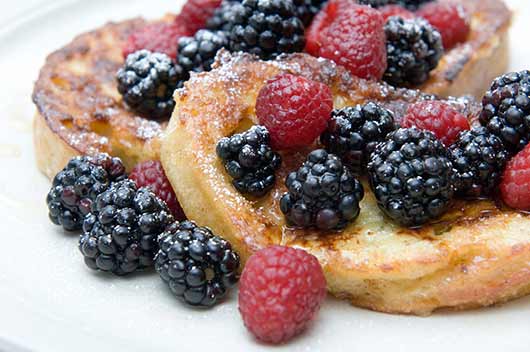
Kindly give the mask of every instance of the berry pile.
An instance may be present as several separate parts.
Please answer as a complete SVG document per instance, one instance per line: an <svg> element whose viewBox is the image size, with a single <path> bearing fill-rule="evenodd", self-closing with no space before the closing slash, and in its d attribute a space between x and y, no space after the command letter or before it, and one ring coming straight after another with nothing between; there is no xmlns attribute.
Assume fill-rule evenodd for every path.
<svg viewBox="0 0 530 352"><path fill-rule="evenodd" d="M211 307L221 300L226 294L228 289L232 288L238 281L239 256L232 249L230 243L213 234L210 229L198 226L194 223L189 221L175 223L168 227L166 231L160 235L158 242L160 249L157 254L155 267L163 281L167 283L174 294L192 306L198 306Z"/></svg>
<svg viewBox="0 0 530 352"><path fill-rule="evenodd" d="M217 154L223 162L226 171L233 179L232 184L239 192L257 197L263 196L273 187L276 179L275 175L275 171L280 167L281 159L279 155L273 151L269 145L269 133L265 127L261 126L254 126L245 132L221 139L218 143L216 148Z"/></svg>
<svg viewBox="0 0 530 352"><path fill-rule="evenodd" d="M304 228L313 227L323 230L331 230L342 229L359 216L360 210L359 203L364 196L364 190L362 184L353 177L337 156L328 153L322 149L318 149L309 154L306 161L298 171L290 173L286 180L286 185L289 193L284 194L280 202L280 208L290 223L295 226Z"/></svg>

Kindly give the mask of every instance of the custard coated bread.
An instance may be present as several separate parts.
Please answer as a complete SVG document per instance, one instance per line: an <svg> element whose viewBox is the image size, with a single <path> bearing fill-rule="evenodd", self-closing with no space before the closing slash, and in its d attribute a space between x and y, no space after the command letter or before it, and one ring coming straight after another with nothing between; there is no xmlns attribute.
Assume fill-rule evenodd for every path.
<svg viewBox="0 0 530 352"><path fill-rule="evenodd" d="M175 95L176 108L162 142L161 157L165 169L187 215L203 226L208 226L231 242L245 262L253 252L273 244L281 244L305 249L319 259L327 279L328 289L335 296L349 300L355 305L385 312L425 315L444 307L459 309L491 305L530 293L530 219L525 215L500 208L492 201L455 201L451 209L442 219L415 230L401 227L384 217L367 185L360 216L342 232L325 232L288 228L279 206L279 200L286 189L283 181L288 173L299 167L312 147L281 155L283 160L275 187L263 198L251 201L236 191L215 152L216 144L221 138L246 129L257 122L254 109L257 94L266 81L280 73L291 73L327 84L332 89L335 108L373 101L394 112L398 122L410 103L431 98L417 91L393 88L385 84L370 82L353 77L343 69L326 60L314 58L304 54L294 54L272 62L257 61L248 55L221 53L218 58L217 68L211 72L196 75ZM451 100L452 106L470 119L479 112L480 105L469 99Z"/></svg>
<svg viewBox="0 0 530 352"><path fill-rule="evenodd" d="M107 152L123 159L128 171L139 161L159 158L160 138L167 123L148 120L133 113L125 106L118 91L115 76L124 61L120 50L128 35L146 24L144 20L137 19L116 23L111 23L75 38L70 44L49 55L35 85L33 100L37 107L34 129L36 156L39 169L50 178L58 172L72 156L80 154L95 154L99 152ZM446 53L436 70L431 72L431 79L420 87L422 91L443 96L457 96L468 94L480 97L488 87L492 79L506 70L508 59L508 31L511 14L502 0L458 0L472 13L472 26L469 39ZM160 21L172 21L172 16L167 16Z"/></svg>

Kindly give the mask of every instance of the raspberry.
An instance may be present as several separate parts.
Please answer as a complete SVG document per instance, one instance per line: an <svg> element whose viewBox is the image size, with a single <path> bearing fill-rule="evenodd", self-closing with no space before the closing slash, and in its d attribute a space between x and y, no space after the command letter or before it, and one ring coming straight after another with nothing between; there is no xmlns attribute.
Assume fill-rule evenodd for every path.
<svg viewBox="0 0 530 352"><path fill-rule="evenodd" d="M176 220L180 221L186 219L184 212L180 205L173 189L165 173L161 163L158 161L146 161L136 165L130 173L129 178L135 182L138 188L144 187L148 187L152 192L166 203L169 209L174 216Z"/></svg>
<svg viewBox="0 0 530 352"><path fill-rule="evenodd" d="M248 261L240 279L239 300L239 309L245 325L258 339L267 343L279 344L286 341L303 331L315 317L326 294L326 281L321 267L316 257L302 250L281 246L272 246L255 253Z"/></svg>
<svg viewBox="0 0 530 352"><path fill-rule="evenodd" d="M405 19L412 19L416 17L414 13L401 6L397 5L388 5L378 8L378 9L382 15L385 21L389 18L393 16L397 16L401 17Z"/></svg>
<svg viewBox="0 0 530 352"><path fill-rule="evenodd" d="M193 36L198 30L206 27L206 22L213 16L214 12L221 4L221 0L188 0L184 5L179 15L175 19L175 23L180 23L189 32L189 36Z"/></svg>
<svg viewBox="0 0 530 352"><path fill-rule="evenodd" d="M509 206L516 209L525 210L530 210L530 145L528 145L508 162L501 181L500 188L503 201Z"/></svg>
<svg viewBox="0 0 530 352"><path fill-rule="evenodd" d="M359 77L369 79L381 79L386 68L386 50L385 45L386 41L383 27L384 23L383 17L379 11L368 6L359 5L342 0L330 2L322 12L317 16L308 30L307 37L306 51L311 54L332 60L345 67L353 74Z"/></svg>
<svg viewBox="0 0 530 352"><path fill-rule="evenodd" d="M460 132L470 128L468 120L462 114L455 110L449 104L439 101L425 101L410 105L401 123L402 127L415 127L433 132L438 139L448 146L455 142Z"/></svg>
<svg viewBox="0 0 530 352"><path fill-rule="evenodd" d="M180 38L190 35L190 34L183 26L176 23L171 24L163 23L154 23L145 26L137 32L133 32L127 39L122 49L123 57L127 58L128 55L140 50L148 50L152 52L157 52L166 54L173 59L175 59L177 54L177 46L176 44Z"/></svg>
<svg viewBox="0 0 530 352"><path fill-rule="evenodd" d="M289 149L309 145L325 130L333 108L333 102L330 89L324 84L301 77L288 74L281 74L268 81L260 91L256 103L256 114L260 123L269 130L272 147L276 149Z"/></svg>
<svg viewBox="0 0 530 352"><path fill-rule="evenodd" d="M425 19L435 28L439 31L442 37L443 45L445 49L449 49L453 47L457 44L466 41L467 38L470 31L470 22L469 17L464 7L460 4L448 2L437 2L439 1L429 3L423 6L418 10L417 14Z"/></svg>

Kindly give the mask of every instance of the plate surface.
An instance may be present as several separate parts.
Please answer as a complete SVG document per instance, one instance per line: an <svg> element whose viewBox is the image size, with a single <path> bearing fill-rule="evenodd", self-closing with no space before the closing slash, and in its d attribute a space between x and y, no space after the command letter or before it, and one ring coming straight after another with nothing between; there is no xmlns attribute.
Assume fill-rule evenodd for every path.
<svg viewBox="0 0 530 352"><path fill-rule="evenodd" d="M154 272L118 278L91 272L84 266L77 248L77 237L63 232L49 223L44 199L50 183L35 167L31 134L31 124L34 108L30 99L33 83L47 54L71 40L73 36L109 21L140 15L154 17L179 9L179 0L120 0L64 1L18 0L15 6L5 0L0 0L0 62L2 82L0 86L0 239L0 351L7 351L187 351L191 350L258 351L272 348L256 343L246 331L239 316L235 291L225 303L209 311L188 309L173 298ZM306 351L456 351L480 347L481 351L527 351L530 344L530 298L524 298L499 307L465 312L442 312L426 318L387 315L354 308L346 303L329 298L325 303L317 321L307 333L287 345L273 350ZM530 29L530 6L526 0L507 1L516 12L512 34L512 70L524 69L530 55L525 36Z"/></svg>

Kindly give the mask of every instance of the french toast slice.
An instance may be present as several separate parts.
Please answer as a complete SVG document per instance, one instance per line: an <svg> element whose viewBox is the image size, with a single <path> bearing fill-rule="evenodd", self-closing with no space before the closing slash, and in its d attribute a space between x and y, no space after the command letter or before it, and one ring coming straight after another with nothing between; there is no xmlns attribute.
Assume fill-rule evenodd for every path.
<svg viewBox="0 0 530 352"><path fill-rule="evenodd" d="M426 315L439 308L448 307L458 309L490 305L530 293L530 219L527 215L501 208L493 201L456 201L444 217L419 229L399 227L384 216L365 181L366 196L361 204L361 216L341 232L321 232L287 227L279 206L280 197L286 190L284 183L286 175L299 167L312 147L294 152L281 152L283 163L277 174L277 183L268 195L258 200L248 199L236 191L216 154L216 144L221 138L246 129L257 122L254 109L257 94L266 81L279 73L288 72L327 84L332 89L335 108L373 101L393 111L398 121L410 103L433 98L418 91L393 88L383 83L369 82L351 76L348 72L329 61L297 53L271 62L257 61L248 55L222 52L218 58L217 68L210 72L196 75L175 93L176 107L162 141L161 159L167 174L188 217L213 230L231 242L241 255L243 262L255 251L273 244L280 244L302 248L318 257L326 276L329 292L338 297L348 299L355 305L384 312ZM451 99L447 101L471 120L478 114L481 106L472 99Z"/></svg>
<svg viewBox="0 0 530 352"><path fill-rule="evenodd" d="M149 121L135 114L126 108L116 88L115 73L123 63L121 47L129 34L147 22L139 19L116 23L111 23L91 32L80 35L69 44L48 57L35 86L33 97L37 110L34 126L34 139L38 168L51 178L65 165L68 159L77 154L90 154L106 152L122 158L128 170L138 161L159 158L160 138L167 122ZM447 52L438 67L433 72L430 80L420 87L422 91L445 96L459 96L463 94L481 96L493 78L506 71L508 58L507 39L511 15L503 0L459 0L472 13L472 29L468 41ZM172 21L172 16L167 16L160 21Z"/></svg>

